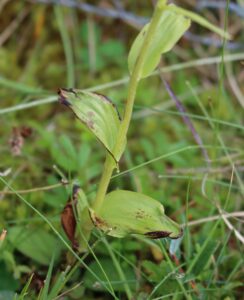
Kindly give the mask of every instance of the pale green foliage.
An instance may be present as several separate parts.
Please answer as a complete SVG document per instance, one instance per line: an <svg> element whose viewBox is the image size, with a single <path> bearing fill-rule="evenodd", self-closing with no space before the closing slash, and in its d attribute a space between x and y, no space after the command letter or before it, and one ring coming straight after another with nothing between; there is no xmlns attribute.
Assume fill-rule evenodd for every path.
<svg viewBox="0 0 244 300"><path fill-rule="evenodd" d="M231 37L229 33L216 26L212 24L207 20L201 16L195 13L174 5L171 5L167 6L167 9L171 11L185 16L186 17L190 18L191 20L208 29L213 32L217 33L220 36L227 39L230 39Z"/></svg>
<svg viewBox="0 0 244 300"><path fill-rule="evenodd" d="M197 14L172 4L168 5L165 5L165 1L162 1L161 7L162 11L162 15L160 20L155 31L151 44L147 51L145 59L140 76L142 78L149 76L157 66L159 64L161 55L171 50L178 41L188 29L190 27L191 21L193 21L225 38L230 39L230 35L228 33L207 21L206 19ZM143 28L138 35L133 44L130 51L128 58L129 71L132 73L142 49L148 30L150 23L147 23Z"/></svg>
<svg viewBox="0 0 244 300"><path fill-rule="evenodd" d="M180 226L170 219L165 214L163 205L159 202L150 197L140 193L123 190L116 190L106 195L104 202L98 213L91 210L91 216L95 225L109 235L121 238L129 234L138 234L145 235L152 238L168 237L173 238L178 238L182 233Z"/></svg>
<svg viewBox="0 0 244 300"><path fill-rule="evenodd" d="M105 147L114 158L117 162L122 154L118 154L116 158L113 152L114 147L117 137L120 124L119 116L115 106L109 99L102 95L94 93L84 91L80 90L66 90L62 89L60 92L60 101L64 104L71 108L71 109L82 123L92 132Z"/></svg>
<svg viewBox="0 0 244 300"><path fill-rule="evenodd" d="M178 41L189 27L191 22L190 23L190 19L183 16L175 12L164 10L162 14L161 18L156 29L150 46L148 49L142 69L141 78L149 76L159 63L161 54L165 53L171 50ZM150 23L147 23L141 31L135 40L131 48L128 58L129 69L132 74L132 72L136 63L145 39Z"/></svg>
<svg viewBox="0 0 244 300"><path fill-rule="evenodd" d="M79 251L82 252L87 250L87 241L89 241L91 231L94 226L91 220L89 213L89 204L86 196L82 189L79 188L76 199L77 199L77 207L78 217L77 222L76 237L78 241L79 245Z"/></svg>

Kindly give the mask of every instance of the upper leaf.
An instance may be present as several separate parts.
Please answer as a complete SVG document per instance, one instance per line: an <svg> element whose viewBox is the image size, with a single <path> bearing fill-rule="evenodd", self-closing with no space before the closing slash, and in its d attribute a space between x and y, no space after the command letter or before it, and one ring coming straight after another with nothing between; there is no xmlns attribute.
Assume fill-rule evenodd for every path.
<svg viewBox="0 0 244 300"><path fill-rule="evenodd" d="M142 70L141 78L149 76L159 63L161 54L165 53L171 50L178 41L189 27L191 22L189 18L187 18L180 14L176 12L165 10L162 14L161 18L155 31L154 36L146 54L145 61ZM134 68L136 63L146 36L147 31L150 23L145 25L135 40L131 48L128 59L129 71L132 72Z"/></svg>
<svg viewBox="0 0 244 300"><path fill-rule="evenodd" d="M146 195L134 192L122 190L116 190L106 195L102 206L98 212L90 211L91 217L95 226L102 230L109 235L121 238L129 234L138 234L145 235L151 238L161 238L166 237L173 238L177 238L182 235L182 231L179 225L167 217L164 213L164 206L159 202Z"/></svg>
<svg viewBox="0 0 244 300"><path fill-rule="evenodd" d="M118 162L122 153L119 153L116 158L113 152L118 133L120 122L118 111L117 111L115 106L109 99L102 95L85 91L72 89L68 90L64 89L60 89L59 92L60 98L60 102L68 106L75 114L81 122L85 124L88 129L92 132L105 147L117 162Z"/></svg>
<svg viewBox="0 0 244 300"><path fill-rule="evenodd" d="M194 22L195 22L211 31L216 33L220 36L227 39L231 39L231 35L229 33L222 29L212 24L206 19L199 15L195 13L177 6L173 5L168 5L167 8L168 10L172 11L189 18Z"/></svg>

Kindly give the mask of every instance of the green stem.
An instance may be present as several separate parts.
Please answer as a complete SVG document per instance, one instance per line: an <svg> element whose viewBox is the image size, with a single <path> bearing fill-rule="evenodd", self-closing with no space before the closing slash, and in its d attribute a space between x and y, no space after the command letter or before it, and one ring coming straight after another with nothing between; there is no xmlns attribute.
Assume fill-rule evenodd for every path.
<svg viewBox="0 0 244 300"><path fill-rule="evenodd" d="M154 37L154 33L157 27L161 17L162 13L166 6L167 1L163 0L159 0L156 7L155 11L149 26L146 36L136 63L131 75L129 83L128 92L128 96L125 108L124 116L120 126L118 135L117 140L115 144L114 151L114 156L118 157L121 152L122 154L126 139L126 138L130 123L138 84L141 78L141 74L144 63L149 46ZM101 208L113 171L115 167L114 161L108 153L107 155L102 175L93 207L97 211Z"/></svg>

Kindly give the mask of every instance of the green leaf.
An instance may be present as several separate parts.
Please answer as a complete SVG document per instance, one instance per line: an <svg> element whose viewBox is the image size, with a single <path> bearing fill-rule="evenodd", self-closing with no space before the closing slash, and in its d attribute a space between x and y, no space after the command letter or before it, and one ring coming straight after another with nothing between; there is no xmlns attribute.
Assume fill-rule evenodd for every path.
<svg viewBox="0 0 244 300"><path fill-rule="evenodd" d="M0 261L0 291L4 290L5 291L14 291L18 289L20 285L20 282L15 278L14 277L13 272L10 272L7 265L2 261ZM3 294L0 294L0 300L7 299L8 299L6 295L6 298L3 297Z"/></svg>
<svg viewBox="0 0 244 300"><path fill-rule="evenodd" d="M156 264L150 261L146 260L142 262L142 266L145 270L147 274L147 278L150 279L150 280L153 285L153 289L152 294L153 292L154 296L159 295L158 296L165 294L165 290L168 293L176 292L175 291L178 287L177 288L178 283L175 279L177 272L173 274L172 270L169 265L166 261L162 261L160 264Z"/></svg>
<svg viewBox="0 0 244 300"><path fill-rule="evenodd" d="M64 89L60 89L59 94L61 103L68 106L75 114L78 118L98 139L105 147L113 157L117 163L121 156L124 149L117 155L114 154L114 148L118 133L120 124L120 120L118 112L115 106L109 99L102 95L85 91L72 89L68 90Z"/></svg>
<svg viewBox="0 0 244 300"><path fill-rule="evenodd" d="M82 143L82 145L80 147L78 154L78 162L79 168L84 168L91 154L91 148L89 144L87 143Z"/></svg>
<svg viewBox="0 0 244 300"><path fill-rule="evenodd" d="M146 195L134 192L122 190L117 190L106 195L103 204L98 213L97 213L90 209L90 214L95 226L102 230L109 235L121 238L129 234L140 234L152 238L160 238L165 237L174 238L178 238L182 235L182 231L179 225L167 217L164 213L164 208L161 203Z"/></svg>
<svg viewBox="0 0 244 300"><path fill-rule="evenodd" d="M25 285L20 294L17 298L17 300L23 300L26 298L24 297L28 295L28 292L27 292L29 288L33 278L34 274L35 273L32 273Z"/></svg>
<svg viewBox="0 0 244 300"><path fill-rule="evenodd" d="M178 41L189 27L191 22L190 19L185 17L179 13L167 10L164 10L162 14L161 18L156 29L150 46L147 52L142 70L141 78L149 76L157 66L159 63L161 54L165 53L171 50ZM129 71L132 72L134 68L141 50L149 27L150 22L149 24L145 25L135 40L131 48L128 59ZM175 5L169 5L170 7Z"/></svg>
<svg viewBox="0 0 244 300"><path fill-rule="evenodd" d="M0 291L0 300L13 300L16 295L17 294L11 291L3 290L5 291Z"/></svg>
<svg viewBox="0 0 244 300"><path fill-rule="evenodd" d="M91 232L94 227L89 214L89 204L87 198L82 189L79 188L77 192L77 197L76 195L77 203L77 209L78 215L77 224L76 237L78 241L79 247L79 252L86 252L87 250L87 246L90 236Z"/></svg>
<svg viewBox="0 0 244 300"><path fill-rule="evenodd" d="M54 264L55 253L54 252L51 260L51 261L49 265L48 272L47 274L44 282L44 286L41 291L39 295L39 299L42 300L40 299L47 300L48 298L48 294L49 290L52 277L53 268Z"/></svg>
<svg viewBox="0 0 244 300"><path fill-rule="evenodd" d="M14 245L18 251L30 258L43 265L49 265L54 251L56 251L56 259L59 257L61 250L60 244L56 238L52 235L41 228L30 228L22 226L17 226L9 229L8 232L8 238Z"/></svg>
<svg viewBox="0 0 244 300"><path fill-rule="evenodd" d="M231 37L229 33L216 26L212 24L207 20L201 16L195 13L184 9L180 7L178 7L174 5L170 5L166 8L173 12L177 13L181 15L189 18L193 21L206 28L216 33L222 37L227 39L231 39Z"/></svg>
<svg viewBox="0 0 244 300"><path fill-rule="evenodd" d="M188 270L188 271L190 274L190 276L193 275L196 277L202 272L208 263L211 257L215 252L217 249L219 245L219 243L215 241L211 240L207 243L207 244L202 246L200 250L195 256L195 260L193 260Z"/></svg>
<svg viewBox="0 0 244 300"><path fill-rule="evenodd" d="M57 298L58 295L61 291L63 287L63 283L65 282L67 274L69 270L69 267L62 272L59 272L55 277L55 281L54 281L50 291L46 300L51 300Z"/></svg>
<svg viewBox="0 0 244 300"><path fill-rule="evenodd" d="M109 286L109 281L112 286L114 290L120 292L124 292L124 281L121 281L119 274L117 273L113 264L112 262L111 264L111 259L101 258L103 259L99 259L100 267L97 262L93 261L89 266L90 269L102 280L104 284ZM86 271L84 277L84 284L87 288L98 291L105 291L104 286L100 284L94 276L88 271ZM136 284L136 277L134 272L132 268L128 264L122 263L123 271L125 275L128 284L132 290L135 290ZM104 274L104 272L107 274L108 280L106 278ZM104 271L102 273L101 266Z"/></svg>
<svg viewBox="0 0 244 300"><path fill-rule="evenodd" d="M69 137L65 135L61 135L58 139L54 135L52 142L50 146L53 158L57 164L69 172L76 171L77 169L78 156L75 148L72 142Z"/></svg>

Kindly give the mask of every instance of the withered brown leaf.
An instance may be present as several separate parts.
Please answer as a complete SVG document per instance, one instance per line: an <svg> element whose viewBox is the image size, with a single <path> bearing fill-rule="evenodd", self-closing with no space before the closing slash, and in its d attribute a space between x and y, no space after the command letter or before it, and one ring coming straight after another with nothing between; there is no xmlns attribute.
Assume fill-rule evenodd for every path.
<svg viewBox="0 0 244 300"><path fill-rule="evenodd" d="M77 196L79 190L79 186L75 185L74 184L71 197L69 197L68 201L63 210L61 214L61 223L66 235L71 242L72 244L73 249L78 249L78 243L75 237L76 226L77 222L76 220L76 216Z"/></svg>

